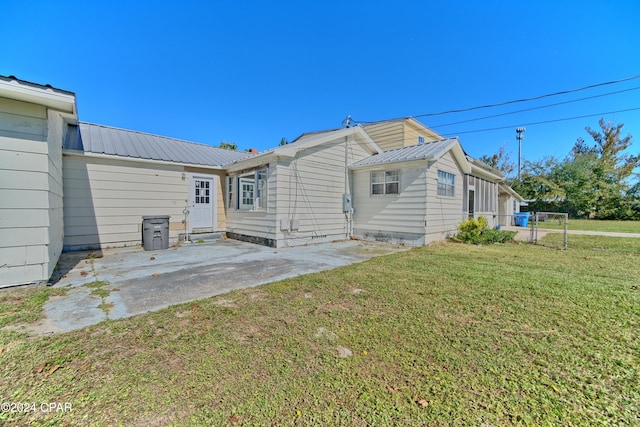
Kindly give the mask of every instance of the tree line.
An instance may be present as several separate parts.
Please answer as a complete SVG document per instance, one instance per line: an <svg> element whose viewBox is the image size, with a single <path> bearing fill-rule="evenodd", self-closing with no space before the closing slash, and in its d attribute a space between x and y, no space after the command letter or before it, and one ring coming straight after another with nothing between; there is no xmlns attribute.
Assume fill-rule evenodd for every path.
<svg viewBox="0 0 640 427"><path fill-rule="evenodd" d="M588 143L579 137L568 155L562 160L549 155L537 161L525 161L519 179L513 175L515 169L504 148L492 156L482 156L480 160L506 173L509 185L529 201L530 211L552 211L567 212L571 217L578 218L640 220L640 154L629 154L632 143L631 134L622 135L623 124L617 124L600 119L598 131L586 126L585 129L594 142Z"/></svg>

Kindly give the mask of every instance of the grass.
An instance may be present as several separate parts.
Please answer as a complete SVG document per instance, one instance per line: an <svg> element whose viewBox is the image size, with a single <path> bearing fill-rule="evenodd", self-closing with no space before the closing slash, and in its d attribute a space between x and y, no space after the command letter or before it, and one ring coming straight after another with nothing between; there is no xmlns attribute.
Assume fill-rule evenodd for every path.
<svg viewBox="0 0 640 427"><path fill-rule="evenodd" d="M0 329L8 326L32 322L38 320L41 315L42 307L49 297L53 295L60 296L64 296L67 291L63 288L52 288L44 286L29 285L29 286L0 290Z"/></svg>
<svg viewBox="0 0 640 427"><path fill-rule="evenodd" d="M75 332L41 338L17 337L0 356L0 394L5 401L71 403L71 412L0 413L0 420L19 425L266 425L421 426L428 425L637 425L640 421L640 295L637 268L640 258L640 240L574 236L568 252L523 244L477 246L448 243L433 245L322 273L307 275L123 320L112 320Z"/></svg>
<svg viewBox="0 0 640 427"><path fill-rule="evenodd" d="M603 220L575 219L569 219L568 228L570 230L601 231L610 232L640 233L640 221L625 221ZM546 221L544 222L539 222L539 229L563 229L564 225L556 221ZM533 223L529 220L529 227Z"/></svg>

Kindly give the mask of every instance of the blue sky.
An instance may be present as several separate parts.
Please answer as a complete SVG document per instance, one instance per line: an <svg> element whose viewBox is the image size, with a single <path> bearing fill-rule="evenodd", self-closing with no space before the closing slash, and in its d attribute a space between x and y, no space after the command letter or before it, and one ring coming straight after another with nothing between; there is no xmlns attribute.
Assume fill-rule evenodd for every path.
<svg viewBox="0 0 640 427"><path fill-rule="evenodd" d="M76 1L7 1L0 16L0 74L76 92L80 120L215 145L223 141L236 142L241 150L253 147L263 150L277 145L282 137L292 140L304 132L340 127L347 115L360 122L419 115L527 98L640 75L640 2L635 0L603 1L383 1L226 1L82 2ZM466 152L475 157L496 152L504 143L514 162L518 153L514 127L526 125L522 156L532 161L546 155L566 156L578 136L590 140L583 127L598 128L598 116L538 125L527 124L640 107L640 78L630 81L536 101L463 113L419 118L422 122L447 136L459 135ZM623 131L635 135L633 153L640 151L640 109L603 116L625 124ZM599 95L592 99L444 127L440 125ZM500 126L506 129L475 132Z"/></svg>

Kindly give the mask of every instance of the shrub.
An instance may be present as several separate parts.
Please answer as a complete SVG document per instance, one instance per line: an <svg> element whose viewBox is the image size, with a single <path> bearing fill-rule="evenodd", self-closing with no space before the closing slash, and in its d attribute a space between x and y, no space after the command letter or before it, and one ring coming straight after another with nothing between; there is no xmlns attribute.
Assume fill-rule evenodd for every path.
<svg viewBox="0 0 640 427"><path fill-rule="evenodd" d="M512 231L506 231L489 228L488 223L485 217L479 216L477 219L471 218L461 223L458 227L459 233L453 236L451 240L459 242L475 244L481 244L502 243L513 240L516 232Z"/></svg>

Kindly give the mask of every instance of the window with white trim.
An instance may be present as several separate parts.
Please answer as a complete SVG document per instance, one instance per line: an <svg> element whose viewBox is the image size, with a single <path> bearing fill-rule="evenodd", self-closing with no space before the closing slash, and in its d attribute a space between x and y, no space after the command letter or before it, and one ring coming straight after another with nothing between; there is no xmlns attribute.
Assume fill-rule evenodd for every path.
<svg viewBox="0 0 640 427"><path fill-rule="evenodd" d="M230 209L247 210L265 210L267 206L268 169L264 168L233 176L227 177L227 207Z"/></svg>
<svg viewBox="0 0 640 427"><path fill-rule="evenodd" d="M235 208L234 195L234 177L229 176L228 178L227 176L227 201L226 205L228 209L233 209Z"/></svg>
<svg viewBox="0 0 640 427"><path fill-rule="evenodd" d="M446 171L438 170L437 194L439 195L453 197L455 194L455 175Z"/></svg>
<svg viewBox="0 0 640 427"><path fill-rule="evenodd" d="M399 170L392 170L388 171L373 171L370 176L371 188L371 195L395 194L399 194Z"/></svg>

